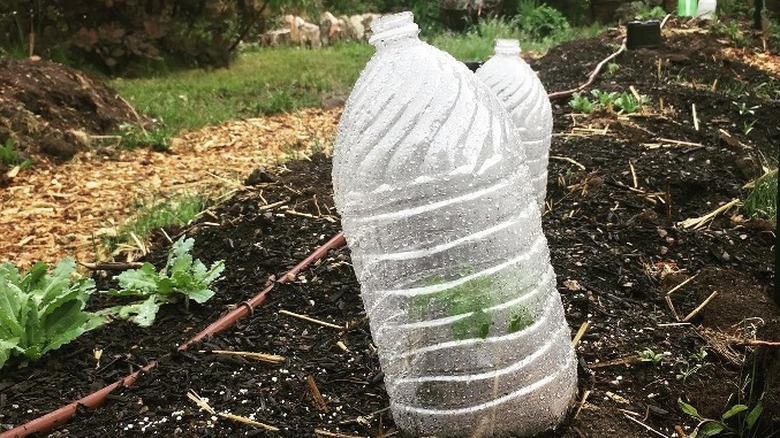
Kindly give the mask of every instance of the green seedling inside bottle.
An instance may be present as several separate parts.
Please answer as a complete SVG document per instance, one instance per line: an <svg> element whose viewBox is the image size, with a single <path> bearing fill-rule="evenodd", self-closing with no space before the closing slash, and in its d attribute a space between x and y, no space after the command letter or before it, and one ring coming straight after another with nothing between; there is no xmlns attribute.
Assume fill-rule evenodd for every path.
<svg viewBox="0 0 780 438"><path fill-rule="evenodd" d="M469 315L452 324L453 338L460 340L476 338L482 339L486 338L493 323L492 316L484 310L497 305L496 294L493 289L493 279L485 277L478 277L457 286L437 292L413 298L410 310L410 316L419 320L439 309L443 310L448 316ZM524 306L517 305L511 315L507 329L510 334L530 326L534 320L532 313ZM444 277L436 276L424 285L431 286L445 283Z"/></svg>

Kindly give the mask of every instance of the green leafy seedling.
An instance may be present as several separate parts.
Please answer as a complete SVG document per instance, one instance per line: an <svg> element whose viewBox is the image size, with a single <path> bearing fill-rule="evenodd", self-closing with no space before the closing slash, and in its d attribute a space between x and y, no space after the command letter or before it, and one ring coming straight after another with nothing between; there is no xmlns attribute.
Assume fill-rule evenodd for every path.
<svg viewBox="0 0 780 438"><path fill-rule="evenodd" d="M13 139L9 137L4 143L0 142L0 164L3 164L7 166L15 166L19 165L22 169L26 169L32 164L32 160L29 158L22 158L22 154L20 152L15 146Z"/></svg>
<svg viewBox="0 0 780 438"><path fill-rule="evenodd" d="M636 352L638 355L641 362L650 362L654 365L657 365L661 363L663 359L669 355L668 353L655 353L651 348L645 348L644 350Z"/></svg>
<svg viewBox="0 0 780 438"><path fill-rule="evenodd" d="M612 103L614 107L625 113L635 113L641 110L642 106L649 100L646 96L640 96L639 99L632 94L623 91L620 95L613 99Z"/></svg>
<svg viewBox="0 0 780 438"><path fill-rule="evenodd" d="M496 304L492 279L485 277L477 277L454 287L437 292L416 297L412 301L409 315L416 319L421 319L430 313L434 309L442 309L449 316L467 315L466 317L457 321L452 324L453 337L459 340L475 338L482 339L486 338L493 323L492 316L484 310ZM507 329L509 333L519 331L533 324L534 316L525 306L516 306L510 317ZM424 285L428 286L445 283L443 277L438 276Z"/></svg>
<svg viewBox="0 0 780 438"><path fill-rule="evenodd" d="M64 259L49 274L47 264L37 263L22 276L14 265L6 263L0 265L0 369L10 359L15 356L21 357L20 366L39 359L44 355L74 340L86 332L102 325L106 321L98 315L84 311L88 298L96 287L91 279L79 277L74 280L76 265L72 259Z"/></svg>
<svg viewBox="0 0 780 438"><path fill-rule="evenodd" d="M490 315L483 310L495 304L490 289L492 282L489 278L475 278L457 286L437 292L413 298L412 306L412 315L419 318L426 314L431 309L444 309L448 316L454 316L468 314L468 316L452 324L453 337L457 339L486 338L492 323ZM445 280L440 277L435 277L427 285L443 284Z"/></svg>
<svg viewBox="0 0 780 438"><path fill-rule="evenodd" d="M685 369L681 371L681 372L677 377L682 379L684 383L692 376L702 369L709 365L706 361L706 358L708 354L705 348L701 348L697 353L693 353L688 356L687 364Z"/></svg>
<svg viewBox="0 0 780 438"><path fill-rule="evenodd" d="M598 100L600 105L606 107L610 107L618 96L618 93L614 92L606 92L596 89L595 89L590 92Z"/></svg>
<svg viewBox="0 0 780 438"><path fill-rule="evenodd" d="M711 437L726 432L733 434L740 432L729 426L726 422L739 414L749 410L741 428L742 432L748 432L755 426L763 411L763 404L759 401L751 410L746 404L736 404L732 406L721 415L719 419L714 419L703 417L695 407L678 399L678 405L685 414L695 419L699 422L691 437ZM738 435L743 437L744 433Z"/></svg>
<svg viewBox="0 0 780 438"><path fill-rule="evenodd" d="M589 99L589 98L579 93L574 93L571 100L569 102L569 106L577 112L587 114L591 112L593 108L593 103Z"/></svg>
<svg viewBox="0 0 780 438"><path fill-rule="evenodd" d="M209 269L199 260L193 259L191 252L195 240L182 237L174 243L169 253L165 267L158 272L151 264L145 263L141 268L127 271L115 277L118 281L120 288L107 291L108 295L138 297L143 299L128 305L109 308L101 312L115 318L128 319L141 326L148 327L153 323L162 304L174 303L184 300L185 304L192 300L201 305L216 294L209 286L220 278L224 267L224 261L216 261Z"/></svg>
<svg viewBox="0 0 780 438"><path fill-rule="evenodd" d="M521 305L518 305L512 313L510 317L509 324L509 332L512 333L522 330L530 326L534 323L535 319L533 315L528 308Z"/></svg>

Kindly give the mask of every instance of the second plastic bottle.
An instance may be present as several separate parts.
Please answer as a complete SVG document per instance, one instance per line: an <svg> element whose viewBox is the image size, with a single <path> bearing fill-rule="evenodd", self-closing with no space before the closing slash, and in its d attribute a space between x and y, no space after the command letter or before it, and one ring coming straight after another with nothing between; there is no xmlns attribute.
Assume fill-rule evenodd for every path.
<svg viewBox="0 0 780 438"><path fill-rule="evenodd" d="M497 96L505 106L519 132L517 148L524 148L526 156L526 162L538 205L544 211L547 181L549 153L553 124L553 120L550 102L546 90L534 71L520 56L521 51L519 40L499 39L495 43L495 54L477 70L476 74Z"/></svg>
<svg viewBox="0 0 780 438"><path fill-rule="evenodd" d="M462 63L418 39L411 13L401 13L374 21L371 42L378 50L364 70L346 104L334 149L334 194L376 344L396 425L410 436L473 437L531 436L560 422L576 391L576 363L540 218L521 149L517 149L515 128L501 102Z"/></svg>

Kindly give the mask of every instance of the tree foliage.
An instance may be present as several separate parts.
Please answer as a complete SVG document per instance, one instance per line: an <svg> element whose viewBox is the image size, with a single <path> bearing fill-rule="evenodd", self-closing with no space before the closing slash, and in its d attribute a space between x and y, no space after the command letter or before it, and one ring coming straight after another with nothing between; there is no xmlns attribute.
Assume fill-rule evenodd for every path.
<svg viewBox="0 0 780 438"><path fill-rule="evenodd" d="M5 47L24 48L25 52L45 53L52 50L61 49L81 55L87 59L110 70L116 70L141 59L156 59L166 56L173 56L203 64L220 66L226 65L241 39L262 25L271 0L57 0L12 0L9 4L3 3L0 7L0 28L7 30L0 32L0 43Z"/></svg>

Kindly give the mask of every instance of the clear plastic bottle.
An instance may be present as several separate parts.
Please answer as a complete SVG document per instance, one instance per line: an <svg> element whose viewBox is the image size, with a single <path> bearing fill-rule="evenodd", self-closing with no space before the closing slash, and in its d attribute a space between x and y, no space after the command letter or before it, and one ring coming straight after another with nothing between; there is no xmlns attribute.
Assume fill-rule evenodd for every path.
<svg viewBox="0 0 780 438"><path fill-rule="evenodd" d="M706 20L712 20L716 12L717 6L717 0L699 0L698 2L696 16L701 19Z"/></svg>
<svg viewBox="0 0 780 438"><path fill-rule="evenodd" d="M376 344L396 425L409 436L474 437L532 436L559 423L576 392L576 362L541 223L540 214L529 183L522 150L517 151L514 126L502 104L461 62L419 40L411 12L383 17L373 23L371 42L377 49L356 84L345 106L334 148L334 194Z"/></svg>
<svg viewBox="0 0 780 438"><path fill-rule="evenodd" d="M549 154L553 125L551 105L546 90L534 71L520 56L521 51L519 40L499 39L495 42L494 55L481 66L476 72L477 77L485 83L495 93L506 108L519 131L517 148L525 148L526 162L538 205L544 212L547 181Z"/></svg>

